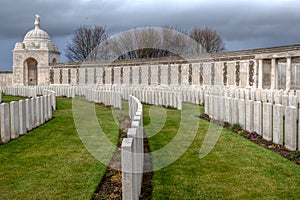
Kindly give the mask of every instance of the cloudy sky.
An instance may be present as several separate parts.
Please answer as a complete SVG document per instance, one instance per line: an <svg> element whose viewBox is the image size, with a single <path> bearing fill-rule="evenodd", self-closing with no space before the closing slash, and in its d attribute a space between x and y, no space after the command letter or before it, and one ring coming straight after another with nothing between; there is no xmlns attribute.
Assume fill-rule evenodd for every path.
<svg viewBox="0 0 300 200"><path fill-rule="evenodd" d="M210 0L100 0L0 0L1 5L0 10L0 71L12 69L12 50L16 42L23 41L26 32L34 28L35 13L41 15L41 28L47 31L51 37L53 43L58 45L62 55L62 61L67 61L63 55L67 44L70 40L73 31L81 25L97 25L106 26L109 34L112 35L122 31L137 27L169 25L179 27L185 30L191 30L194 26L201 27L207 26L214 28L222 36L227 50L234 50L293 44L300 44L300 1L296 0L220 0L218 1Z"/></svg>

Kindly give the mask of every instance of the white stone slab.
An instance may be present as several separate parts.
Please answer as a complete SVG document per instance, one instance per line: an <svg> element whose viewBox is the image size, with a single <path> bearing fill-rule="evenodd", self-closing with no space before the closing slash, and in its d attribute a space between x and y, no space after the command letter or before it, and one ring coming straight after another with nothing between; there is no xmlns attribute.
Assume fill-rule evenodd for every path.
<svg viewBox="0 0 300 200"><path fill-rule="evenodd" d="M275 144L279 144L282 145L283 143L283 110L283 106L279 104L275 104L273 107L273 141Z"/></svg>
<svg viewBox="0 0 300 200"><path fill-rule="evenodd" d="M263 138L268 141L271 141L272 139L272 124L273 120L272 119L273 115L272 112L273 108L271 103L263 103Z"/></svg>
<svg viewBox="0 0 300 200"><path fill-rule="evenodd" d="M297 146L296 145L297 141L296 138L296 129L297 117L296 119L297 113L297 109L294 107L287 106L285 110L285 147L290 150L293 151L295 151Z"/></svg>

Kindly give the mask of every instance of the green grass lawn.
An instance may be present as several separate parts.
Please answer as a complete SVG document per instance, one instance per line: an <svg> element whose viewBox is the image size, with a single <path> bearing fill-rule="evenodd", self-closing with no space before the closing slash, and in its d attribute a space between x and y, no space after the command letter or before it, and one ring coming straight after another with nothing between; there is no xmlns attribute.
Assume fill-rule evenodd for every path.
<svg viewBox="0 0 300 200"><path fill-rule="evenodd" d="M169 166L160 170L154 172L152 183L153 187L152 199L300 199L300 167L278 155L259 146L227 130L222 130L222 133L214 149L205 157L199 159L199 151L203 142L206 132L209 126L209 122L199 119L200 123L197 135L193 143L181 157ZM175 110L167 110L167 120L163 129L157 134L149 139L150 149L153 151L160 149L171 141L175 136L179 126L180 116L180 112ZM152 123L148 115L149 106L144 106L144 125ZM183 108L192 110L199 109L198 106L185 104ZM153 156L154 161L159 158ZM200 108L203 113L203 107Z"/></svg>
<svg viewBox="0 0 300 200"><path fill-rule="evenodd" d="M92 157L83 145L77 134L74 124L72 114L72 99L57 98L57 106L58 110L53 113L54 118L49 122L16 140L10 142L0 147L0 199L90 199L99 183L106 170L106 166L102 165L99 161ZM118 142L118 128L111 114L111 110L104 107L96 106L97 116L102 128L114 144ZM5 97L5 101L9 101L16 98Z"/></svg>
<svg viewBox="0 0 300 200"><path fill-rule="evenodd" d="M13 96L9 96L2 94L2 102L0 103L8 103L12 101L14 101L23 100L27 98L25 97L19 97Z"/></svg>
<svg viewBox="0 0 300 200"><path fill-rule="evenodd" d="M300 199L300 167L276 154L261 147L227 130L223 130L221 135L214 149L205 158L199 159L199 151L210 123L197 118L199 122L199 128L196 136L188 150L177 160L168 166L155 172L152 181L153 188L152 199ZM91 198L105 171L106 167L97 160L89 153L80 140L75 128L72 115L72 99L58 98L57 103L58 110L53 112L54 118L49 122L16 140L0 146L0 199L87 199ZM158 133L149 138L150 149L154 151L162 148L175 138L181 117L179 111L167 109L165 115L152 108L152 115L159 113L159 117L153 116L152 123L149 117L150 106L144 105L144 125ZM115 145L118 139L118 128L110 109L96 105L96 113L102 129ZM203 107L185 104L183 108L189 110L192 117L197 117L192 115L193 111L200 108L202 113ZM168 120L163 124L159 121L164 119L166 114ZM153 158L155 163L160 162L154 153ZM115 111L114 116L123 112Z"/></svg>

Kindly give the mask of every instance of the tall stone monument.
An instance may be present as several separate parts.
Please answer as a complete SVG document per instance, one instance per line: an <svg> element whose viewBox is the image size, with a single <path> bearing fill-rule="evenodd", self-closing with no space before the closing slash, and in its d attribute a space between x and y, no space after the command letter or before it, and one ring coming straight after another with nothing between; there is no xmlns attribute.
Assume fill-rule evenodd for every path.
<svg viewBox="0 0 300 200"><path fill-rule="evenodd" d="M60 53L57 46L52 44L51 43L50 37L47 32L46 32L40 28L40 16L36 14L35 24L34 22L35 28L29 31L25 36L23 42L17 42L13 51L13 72L14 76L13 79L14 85L42 85L49 84L49 64L51 63L60 62Z"/></svg>

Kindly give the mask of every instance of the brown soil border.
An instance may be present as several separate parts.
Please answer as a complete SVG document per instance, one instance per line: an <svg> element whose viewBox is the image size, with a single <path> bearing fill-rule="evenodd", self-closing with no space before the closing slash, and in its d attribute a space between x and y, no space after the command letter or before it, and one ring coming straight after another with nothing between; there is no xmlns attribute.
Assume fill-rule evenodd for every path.
<svg viewBox="0 0 300 200"><path fill-rule="evenodd" d="M117 148L109 165L107 168L106 172L103 177L92 197L92 200L122 200L122 184L121 161L121 145L122 141L127 135L127 129L125 130L119 129L119 139L118 143ZM145 171L152 171L143 174L143 178L141 194L139 199L143 200L147 200L151 199L151 195L153 188L151 182L153 175L152 169L152 156L149 157L145 157L144 162L144 167ZM119 120L119 124L124 127L129 127L131 123L129 117L124 118L126 119ZM147 138L144 136L144 153L150 153L150 150Z"/></svg>

